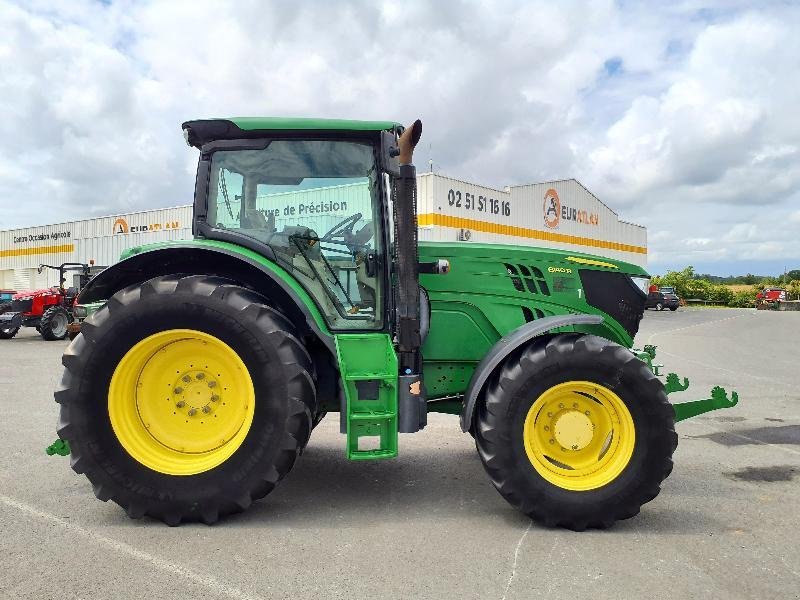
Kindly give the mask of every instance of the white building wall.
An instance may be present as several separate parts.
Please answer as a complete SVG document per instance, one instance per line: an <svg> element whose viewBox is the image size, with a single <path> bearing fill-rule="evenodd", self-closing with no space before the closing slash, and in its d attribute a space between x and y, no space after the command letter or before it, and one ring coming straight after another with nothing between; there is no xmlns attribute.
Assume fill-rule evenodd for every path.
<svg viewBox="0 0 800 600"><path fill-rule="evenodd" d="M420 226L420 239L434 241L461 241L541 246L593 254L646 266L647 256L646 228L619 220L617 214L606 206L574 179L510 187L502 191L434 174L426 173L418 176L418 207ZM550 199L555 199L557 218L544 219Z"/></svg>
<svg viewBox="0 0 800 600"><path fill-rule="evenodd" d="M106 217L5 231L0 231L0 287L20 290L47 287L59 284L57 271L45 269L42 274L37 273L37 268L40 264L59 265L66 262L88 263L91 259L98 265L107 266L117 262L122 251L129 247L166 240L191 238L191 206L178 207L123 214Z"/></svg>

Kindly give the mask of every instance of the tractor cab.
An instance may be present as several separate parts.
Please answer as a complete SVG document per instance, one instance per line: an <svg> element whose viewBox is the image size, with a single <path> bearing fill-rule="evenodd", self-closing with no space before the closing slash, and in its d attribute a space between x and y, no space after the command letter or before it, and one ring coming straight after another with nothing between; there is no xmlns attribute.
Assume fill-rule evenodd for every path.
<svg viewBox="0 0 800 600"><path fill-rule="evenodd" d="M319 305L330 327L343 330L380 329L384 326L386 233L384 208L387 186L381 174L375 136L330 136L319 139L300 139L276 133L270 139L233 141L223 144L218 140L201 147L209 172L207 189L197 198L198 229L205 238L241 243L270 256L298 280ZM185 124L191 136L201 134L210 125L203 122Z"/></svg>

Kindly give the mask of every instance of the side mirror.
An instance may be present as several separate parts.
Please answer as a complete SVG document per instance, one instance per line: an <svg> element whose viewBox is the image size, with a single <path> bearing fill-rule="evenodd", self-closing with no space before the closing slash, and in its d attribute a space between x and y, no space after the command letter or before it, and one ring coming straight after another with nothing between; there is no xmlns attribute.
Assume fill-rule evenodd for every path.
<svg viewBox="0 0 800 600"><path fill-rule="evenodd" d="M399 177L400 172L399 167L399 155L400 151L398 141L398 137L395 131L381 131L381 166L383 171L394 177Z"/></svg>

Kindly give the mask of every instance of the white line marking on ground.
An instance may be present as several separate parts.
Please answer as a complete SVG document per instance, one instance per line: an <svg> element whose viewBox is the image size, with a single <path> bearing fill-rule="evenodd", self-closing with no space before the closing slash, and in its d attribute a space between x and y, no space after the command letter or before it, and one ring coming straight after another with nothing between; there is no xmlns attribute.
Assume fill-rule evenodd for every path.
<svg viewBox="0 0 800 600"><path fill-rule="evenodd" d="M80 535L94 542L146 563L155 568L171 575L177 575L218 594L237 600L262 600L258 597L252 596L236 588L228 586L211 576L200 574L145 552L125 543L102 535L79 526L53 514L47 512L4 495L0 495L0 502L11 508L48 522L58 525L66 530Z"/></svg>
<svg viewBox="0 0 800 600"><path fill-rule="evenodd" d="M657 354L673 357L699 366L750 378L756 380L768 382L774 385L790 387L794 390L798 387L789 383L778 381L773 378L755 375L741 371L737 371L688 358L683 355L678 355L661 349ZM670 330L654 333L649 336L646 343L650 344L657 336L661 335L670 334L705 325L708 325L744 317L752 313L742 313L733 316L715 320L686 326Z"/></svg>
<svg viewBox="0 0 800 600"><path fill-rule="evenodd" d="M661 332L655 332L649 336L646 343L650 344L654 338L660 335L664 335L682 331L689 329L706 325L709 325L725 321L740 318L750 313L742 313L730 317L699 323Z"/></svg>
<svg viewBox="0 0 800 600"><path fill-rule="evenodd" d="M797 390L797 385L777 380L773 378L755 375L744 371L739 371L717 366L676 354L661 350L657 354L664 355L679 359L691 364L695 364L702 367L716 370L740 376L748 377L756 380L768 382L773 385L788 387L795 391Z"/></svg>
<svg viewBox="0 0 800 600"><path fill-rule="evenodd" d="M510 576L507 582L502 599L502 600L506 600L510 588L515 577L519 553L522 545L532 526L533 521L531 520L519 540L514 553L514 557Z"/></svg>
<svg viewBox="0 0 800 600"><path fill-rule="evenodd" d="M738 433L731 431L719 430L711 427L703 423L692 420L686 420L685 422L689 424L706 428L707 430L726 435L729 435L750 441L756 444L764 445L791 453L796 455L800 455L800 451L780 445L769 443Z"/></svg>

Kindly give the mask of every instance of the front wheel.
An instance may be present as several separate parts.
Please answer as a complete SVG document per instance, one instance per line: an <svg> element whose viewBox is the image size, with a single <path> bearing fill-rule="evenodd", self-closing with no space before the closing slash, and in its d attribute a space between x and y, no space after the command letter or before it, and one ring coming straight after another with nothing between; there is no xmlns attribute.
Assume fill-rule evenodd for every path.
<svg viewBox="0 0 800 600"><path fill-rule="evenodd" d="M19 327L0 326L0 339L6 340L15 337L19 330Z"/></svg>
<svg viewBox="0 0 800 600"><path fill-rule="evenodd" d="M69 314L62 306L52 306L44 312L36 328L40 333L43 339L49 341L64 340L67 336L67 329L71 319Z"/></svg>
<svg viewBox="0 0 800 600"><path fill-rule="evenodd" d="M106 305L83 322L81 332L64 353L65 372L55 400L61 404L58 435L70 444L73 470L90 478L97 498L116 501L133 519L147 514L174 526L183 521L215 522L219 517L245 509L256 499L266 496L289 471L308 441L316 400L310 356L294 333L294 326L280 313L266 305L263 297L220 278L204 276L165 276L117 292Z"/></svg>
<svg viewBox="0 0 800 600"><path fill-rule="evenodd" d="M664 310L662 309L664 308L662 303L658 302L655 306L656 310L660 311Z"/></svg>
<svg viewBox="0 0 800 600"><path fill-rule="evenodd" d="M535 341L521 352L509 358L491 382L477 413L476 444L482 461L495 487L512 505L543 524L581 530L590 527L609 527L616 521L636 515L643 504L655 498L672 468L671 457L677 445L673 411L661 383L645 364L626 349L603 338L577 334L566 334Z"/></svg>

